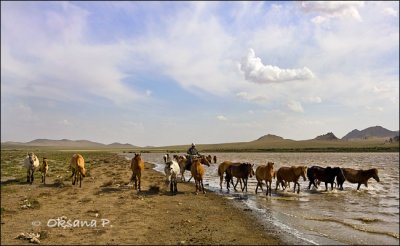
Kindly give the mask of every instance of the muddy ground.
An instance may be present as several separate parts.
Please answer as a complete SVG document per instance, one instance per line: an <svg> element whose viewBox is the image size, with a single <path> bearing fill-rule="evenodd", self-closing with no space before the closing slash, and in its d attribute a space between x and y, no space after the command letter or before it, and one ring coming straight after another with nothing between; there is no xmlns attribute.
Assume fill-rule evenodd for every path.
<svg viewBox="0 0 400 246"><path fill-rule="evenodd" d="M45 186L36 173L33 185L26 184L26 177L5 177L2 172L1 195L1 245L11 245L32 244L28 240L16 239L19 234L34 232L40 234L40 244L135 244L142 245L146 244L157 245L200 244L214 245L238 244L242 245L255 244L283 244L274 228L259 224L251 210L238 207L232 201L211 192L195 194L195 187L193 183L178 183L178 195L171 195L165 184L165 176L154 170L152 164L146 163L142 181L142 191L138 192L128 183L131 175L130 162L120 155L110 154L99 160L92 159L90 163L90 175L84 178L81 189L78 184L73 187L68 169L57 169L57 173L49 171ZM2 169L6 165L2 160Z"/></svg>

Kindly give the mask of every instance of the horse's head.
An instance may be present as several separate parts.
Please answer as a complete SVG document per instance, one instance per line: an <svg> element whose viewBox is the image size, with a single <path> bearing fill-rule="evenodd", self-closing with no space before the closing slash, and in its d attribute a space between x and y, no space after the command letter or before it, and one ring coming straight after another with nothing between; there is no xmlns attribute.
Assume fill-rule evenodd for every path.
<svg viewBox="0 0 400 246"><path fill-rule="evenodd" d="M207 156L206 158L203 154L200 158L200 162L205 165L209 167L210 167L210 163L207 158Z"/></svg>
<svg viewBox="0 0 400 246"><path fill-rule="evenodd" d="M29 161L31 165L34 165L34 163L37 159L36 155L32 152L28 153L28 155Z"/></svg>
<svg viewBox="0 0 400 246"><path fill-rule="evenodd" d="M373 168L372 170L371 168L372 176L377 182L381 182L380 181L378 174L378 170L376 168Z"/></svg>

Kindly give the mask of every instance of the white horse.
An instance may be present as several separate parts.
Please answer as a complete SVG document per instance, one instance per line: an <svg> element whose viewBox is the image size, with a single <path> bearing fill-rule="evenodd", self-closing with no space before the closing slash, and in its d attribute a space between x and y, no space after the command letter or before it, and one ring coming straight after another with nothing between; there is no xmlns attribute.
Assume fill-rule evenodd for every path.
<svg viewBox="0 0 400 246"><path fill-rule="evenodd" d="M34 177L34 171L36 171L39 167L39 160L37 156L34 153L30 152L32 153L28 153L24 161L24 166L27 170L27 182L31 184L33 183Z"/></svg>
<svg viewBox="0 0 400 246"><path fill-rule="evenodd" d="M178 190L177 189L177 179L178 175L180 172L180 168L178 162L175 160L171 160L168 155L168 159L166 161L164 170L166 175L166 182L168 186L168 183L170 187L170 191L172 194L176 194Z"/></svg>

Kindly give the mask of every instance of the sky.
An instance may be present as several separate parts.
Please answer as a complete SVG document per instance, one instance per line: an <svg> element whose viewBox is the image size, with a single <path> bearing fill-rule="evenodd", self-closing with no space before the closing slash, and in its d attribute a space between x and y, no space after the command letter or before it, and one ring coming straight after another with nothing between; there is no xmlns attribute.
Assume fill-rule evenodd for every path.
<svg viewBox="0 0 400 246"><path fill-rule="evenodd" d="M290 2L236 2L163 2L108 1L90 2L7 2L1 1L1 141L27 142L38 138L79 140L83 139L108 144L115 142L128 143L139 146L155 146L239 142L252 141L268 133L295 140L306 140L330 132L340 138L352 130L379 125L393 131L399 130L399 2L378 1Z"/></svg>

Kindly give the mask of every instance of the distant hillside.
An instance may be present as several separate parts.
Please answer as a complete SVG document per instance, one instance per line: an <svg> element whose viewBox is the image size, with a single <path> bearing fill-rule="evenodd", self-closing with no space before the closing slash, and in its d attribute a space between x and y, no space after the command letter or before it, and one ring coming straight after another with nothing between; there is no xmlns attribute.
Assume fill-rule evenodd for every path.
<svg viewBox="0 0 400 246"><path fill-rule="evenodd" d="M338 140L338 138L331 132L328 133L323 135L318 136L313 140L323 140L327 141Z"/></svg>
<svg viewBox="0 0 400 246"><path fill-rule="evenodd" d="M342 138L343 140L358 139L364 139L373 137L376 138L388 138L392 137L397 136L399 135L399 131L391 131L387 129L380 126L373 126L375 127L370 127L360 131L357 129L352 130L352 131L347 134Z"/></svg>
<svg viewBox="0 0 400 246"><path fill-rule="evenodd" d="M270 134L266 135L265 135L261 137L254 141L277 141L284 140L284 138L282 138L282 137Z"/></svg>
<svg viewBox="0 0 400 246"><path fill-rule="evenodd" d="M63 139L59 140L43 139L35 139L35 140L28 142L24 143L16 142L6 142L3 144L10 145L24 146L47 147L55 147L60 148L58 147L67 148L136 148L136 146L129 144L113 143L108 145L100 143L90 141L86 140L73 140Z"/></svg>

